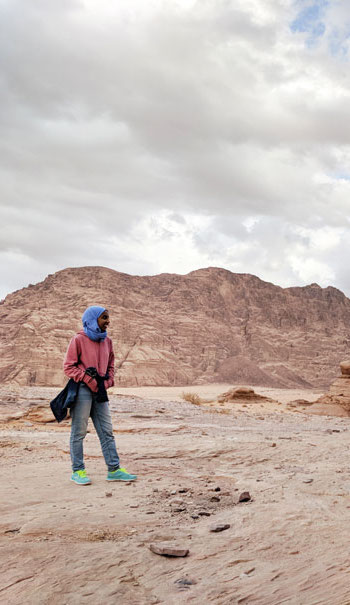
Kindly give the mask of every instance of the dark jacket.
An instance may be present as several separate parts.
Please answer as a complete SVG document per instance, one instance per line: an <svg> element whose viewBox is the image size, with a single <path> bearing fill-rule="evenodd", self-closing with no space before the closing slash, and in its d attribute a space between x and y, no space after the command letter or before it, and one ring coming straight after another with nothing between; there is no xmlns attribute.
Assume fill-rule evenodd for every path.
<svg viewBox="0 0 350 605"><path fill-rule="evenodd" d="M67 413L67 409L74 406L77 396L80 383L70 379L62 391L50 402L50 406L53 413L57 421L60 422L66 418Z"/></svg>

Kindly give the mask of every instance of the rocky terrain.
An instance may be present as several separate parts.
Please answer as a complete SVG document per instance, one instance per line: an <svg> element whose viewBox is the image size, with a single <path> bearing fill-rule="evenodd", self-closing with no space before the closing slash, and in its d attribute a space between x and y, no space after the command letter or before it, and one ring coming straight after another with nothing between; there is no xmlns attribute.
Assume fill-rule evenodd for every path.
<svg viewBox="0 0 350 605"><path fill-rule="evenodd" d="M0 570L0 603L15 605L74 605L103 603L107 605L177 605L183 603L229 605L247 604L262 605L344 605L350 601L348 526L350 514L349 419L309 414L319 393L308 390L280 390L271 388L237 389L227 384L197 387L200 400L217 400L217 404L194 405L181 399L179 389L119 389L112 389L111 406L118 448L123 465L139 475L136 483L116 484L106 482L104 463L93 426L86 438L86 465L93 484L82 488L70 482L69 420L58 425L48 413L48 403L58 389L19 387L0 388L0 432L2 488L2 512L0 524L0 544L3 564ZM290 406L291 399L305 404Z"/></svg>
<svg viewBox="0 0 350 605"><path fill-rule="evenodd" d="M49 276L42 282L8 295L0 304L0 382L22 385L63 385L62 360L70 338L81 327L80 318L85 307L91 304L103 304L110 310L111 318L110 333L115 343L117 362L116 384L121 386L142 385L178 385L225 382L276 387L327 387L336 376L339 362L346 356L350 343L350 300L341 292L331 287L323 289L316 284L305 287L284 289L247 274L235 274L222 269L211 268L198 270L185 275L164 274L153 276L132 276L101 267L85 267L64 270Z"/></svg>

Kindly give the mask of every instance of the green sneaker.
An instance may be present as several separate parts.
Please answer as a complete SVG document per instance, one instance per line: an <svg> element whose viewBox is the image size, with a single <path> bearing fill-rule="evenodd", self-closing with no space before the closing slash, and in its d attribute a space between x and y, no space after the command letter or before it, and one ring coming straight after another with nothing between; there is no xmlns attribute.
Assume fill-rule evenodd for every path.
<svg viewBox="0 0 350 605"><path fill-rule="evenodd" d="M79 470L72 473L71 480L72 481L79 485L87 485L91 484L91 479L87 476L85 468L84 470Z"/></svg>
<svg viewBox="0 0 350 605"><path fill-rule="evenodd" d="M133 481L137 479L137 476L133 474L129 474L126 470L125 468L120 468L114 471L108 471L107 477L107 481Z"/></svg>

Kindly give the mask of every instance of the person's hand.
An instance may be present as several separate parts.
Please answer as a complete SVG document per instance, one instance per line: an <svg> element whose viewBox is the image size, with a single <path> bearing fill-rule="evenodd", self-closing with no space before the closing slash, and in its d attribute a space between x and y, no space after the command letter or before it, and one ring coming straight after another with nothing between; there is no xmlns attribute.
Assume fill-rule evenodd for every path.
<svg viewBox="0 0 350 605"><path fill-rule="evenodd" d="M97 369L94 367L88 367L85 371L86 374L92 378L96 379L98 375Z"/></svg>

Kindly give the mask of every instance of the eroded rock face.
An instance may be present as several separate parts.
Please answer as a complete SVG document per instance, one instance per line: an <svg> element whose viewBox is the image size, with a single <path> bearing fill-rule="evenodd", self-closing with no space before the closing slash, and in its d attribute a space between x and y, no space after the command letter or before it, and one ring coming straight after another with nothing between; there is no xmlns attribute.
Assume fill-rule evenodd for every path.
<svg viewBox="0 0 350 605"><path fill-rule="evenodd" d="M330 385L328 393L320 397L313 405L313 410L319 409L320 413L325 413L331 415L346 416L350 416L350 361L344 361L340 363L341 376L339 377Z"/></svg>
<svg viewBox="0 0 350 605"><path fill-rule="evenodd" d="M181 275L132 276L101 267L86 267L64 270L49 276L42 282L9 295L0 305L0 382L10 382L22 385L63 385L62 362L69 340L81 328L81 314L89 304L103 304L109 309L111 317L110 333L115 345L117 365L116 386L148 385L179 385L224 382L280 387L328 386L336 375L339 362L348 353L350 342L350 300L334 288L323 289L314 284L306 287L282 289L251 275L232 273L222 269L208 268Z"/></svg>

